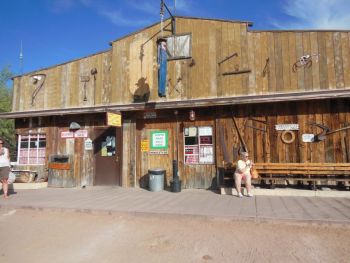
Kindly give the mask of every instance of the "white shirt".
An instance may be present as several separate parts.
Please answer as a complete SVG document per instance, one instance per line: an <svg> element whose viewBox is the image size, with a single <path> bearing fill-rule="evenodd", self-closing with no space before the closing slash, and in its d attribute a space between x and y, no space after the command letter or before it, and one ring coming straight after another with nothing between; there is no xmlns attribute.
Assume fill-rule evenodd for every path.
<svg viewBox="0 0 350 263"><path fill-rule="evenodd" d="M235 173L244 174L249 174L250 172L251 165L251 161L249 160L245 161L241 160L239 160L237 164L236 170Z"/></svg>
<svg viewBox="0 0 350 263"><path fill-rule="evenodd" d="M7 148L3 147L2 148L0 151L0 167L10 167L9 152L9 150Z"/></svg>

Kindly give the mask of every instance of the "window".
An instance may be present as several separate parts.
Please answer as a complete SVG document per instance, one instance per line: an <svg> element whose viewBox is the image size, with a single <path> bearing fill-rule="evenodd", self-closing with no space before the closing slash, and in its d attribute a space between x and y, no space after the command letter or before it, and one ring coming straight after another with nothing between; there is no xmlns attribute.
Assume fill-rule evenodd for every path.
<svg viewBox="0 0 350 263"><path fill-rule="evenodd" d="M189 58L191 57L191 35L189 34L187 35L183 35L173 36L167 37L167 47L169 55L168 59L172 59Z"/></svg>
<svg viewBox="0 0 350 263"><path fill-rule="evenodd" d="M44 165L45 163L46 149L46 135L44 134L32 134L28 135L19 135L18 138L18 164L27 165Z"/></svg>
<svg viewBox="0 0 350 263"><path fill-rule="evenodd" d="M214 164L214 158L213 135L213 131L212 127L208 126L202 126L198 127L192 127L184 128L184 158L185 164Z"/></svg>

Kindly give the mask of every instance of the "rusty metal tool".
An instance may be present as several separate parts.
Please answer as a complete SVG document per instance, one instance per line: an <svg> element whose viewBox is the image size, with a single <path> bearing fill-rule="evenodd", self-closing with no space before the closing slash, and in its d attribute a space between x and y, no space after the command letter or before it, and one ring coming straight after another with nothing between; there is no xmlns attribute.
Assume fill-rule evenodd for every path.
<svg viewBox="0 0 350 263"><path fill-rule="evenodd" d="M242 147L244 151L244 152L248 152L248 149L244 140L240 132L235 119L234 116L233 111L232 113L232 119L236 130L240 141Z"/></svg>
<svg viewBox="0 0 350 263"><path fill-rule="evenodd" d="M334 130L332 130L328 127L322 124L316 123L309 123L309 125L315 126L321 128L322 130L323 131L319 133L314 136L314 141L316 142L325 140L328 135L341 131L345 130L350 129L350 126L348 126Z"/></svg>

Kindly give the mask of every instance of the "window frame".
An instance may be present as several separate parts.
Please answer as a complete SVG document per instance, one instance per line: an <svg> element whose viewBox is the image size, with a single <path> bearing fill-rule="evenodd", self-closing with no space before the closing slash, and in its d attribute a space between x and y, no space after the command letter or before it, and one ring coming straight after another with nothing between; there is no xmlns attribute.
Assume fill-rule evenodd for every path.
<svg viewBox="0 0 350 263"><path fill-rule="evenodd" d="M209 125L204 125L202 126L194 126L184 127L183 130L183 159L184 165L215 165L215 148L214 141L215 143L214 132L214 127ZM200 128L210 128L211 130L211 135L201 135L204 136L211 136L211 144L205 143L201 143L201 140L199 132ZM207 148L209 147L213 148L212 149L212 161L210 162L201 162L201 148ZM186 162L186 156L197 156L198 160L196 163L190 163ZM197 144L191 144L185 145L186 137L196 137L195 142L196 140ZM186 135L185 129L189 129L192 128L196 128L196 136L192 136ZM186 149L190 149L192 148L194 150L192 154L186 154ZM187 148L186 147L186 146L192 146Z"/></svg>
<svg viewBox="0 0 350 263"><path fill-rule="evenodd" d="M45 165L46 159L46 134L42 133L30 133L32 134L28 134L18 135L17 142L17 164L20 165L34 165L38 166L38 165L42 166ZM21 147L23 141L24 143L26 140L27 146L28 147L24 148ZM40 149L44 149L44 153L40 155ZM21 152L25 152L26 149L26 156L22 156ZM42 146L43 140L45 143L45 147L40 147L41 144ZM37 147L32 147L31 145L33 142L36 146ZM35 163L31 163L34 158L36 161ZM27 162L23 163L22 163L23 158ZM35 152L35 156L32 156L33 152ZM30 150L35 149L32 151Z"/></svg>
<svg viewBox="0 0 350 263"><path fill-rule="evenodd" d="M167 41L167 50L168 56L167 60L175 60L184 59L188 59L192 58L192 33L181 33L183 34L179 34L168 36L165 37L165 38ZM182 36L189 36L190 40L189 41L189 56L176 56L174 53L174 56L170 56L172 55L169 48L168 47L168 39L172 38L175 39L177 38L175 37L180 37ZM175 54L175 51L174 52Z"/></svg>

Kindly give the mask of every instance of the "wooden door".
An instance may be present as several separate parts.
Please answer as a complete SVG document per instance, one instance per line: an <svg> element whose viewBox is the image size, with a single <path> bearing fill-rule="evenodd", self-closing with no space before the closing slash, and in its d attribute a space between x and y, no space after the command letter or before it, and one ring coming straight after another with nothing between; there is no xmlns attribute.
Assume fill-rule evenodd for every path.
<svg viewBox="0 0 350 263"><path fill-rule="evenodd" d="M148 169L161 168L165 170L165 187L170 185L170 181L172 178L172 164L174 157L174 137L173 128L171 124L167 123L154 123L152 124L146 124L140 132L140 144L148 144L148 149L144 147L139 153L138 164L139 164L138 171L138 183L140 187L144 188L148 188ZM152 149L152 138L158 134L163 137L166 133L167 147L158 149Z"/></svg>
<svg viewBox="0 0 350 263"><path fill-rule="evenodd" d="M106 128L95 128L94 150L95 162L95 170L94 185L120 185L121 181L121 169L120 165L122 160L121 159L122 143L121 128L110 127Z"/></svg>

